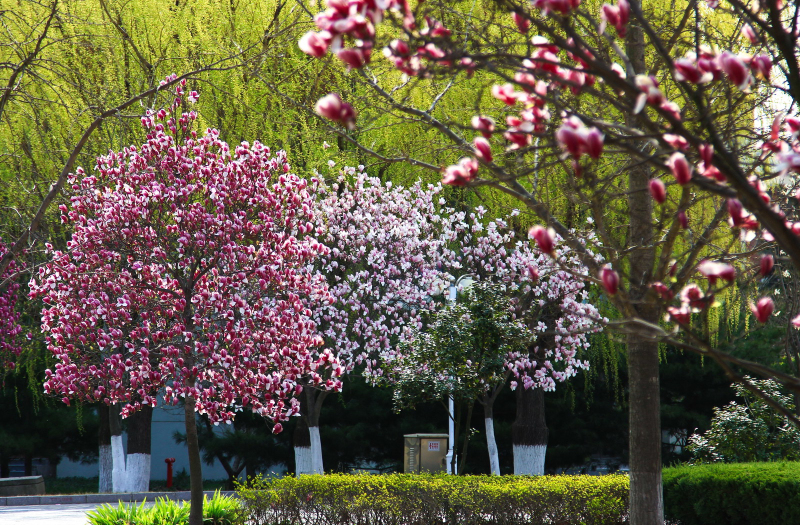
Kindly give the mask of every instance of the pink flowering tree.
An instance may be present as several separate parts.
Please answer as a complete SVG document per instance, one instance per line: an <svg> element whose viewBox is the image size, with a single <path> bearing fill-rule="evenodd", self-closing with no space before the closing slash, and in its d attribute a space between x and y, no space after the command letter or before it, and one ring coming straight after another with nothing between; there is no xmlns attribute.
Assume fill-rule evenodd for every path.
<svg viewBox="0 0 800 525"><path fill-rule="evenodd" d="M483 216L486 210L480 207L472 214L452 214L458 220L459 242L456 248L458 265L450 271L457 273L468 272L478 280L501 285L511 302L513 313L531 333L533 338L525 351L508 353L505 365L511 374L511 388L517 391L517 416L512 428L514 460L514 473L520 475L540 475L544 473L547 436L543 392L556 390L556 385L575 376L580 370L588 367L588 362L581 358L581 352L589 347L588 335L601 329L603 320L595 306L591 304L583 275L587 272L578 255L556 237L551 255L534 247L526 235L519 236L510 225L518 219L518 211L513 211L505 218L486 221ZM491 472L499 475L499 461L493 433L493 404L500 389L496 389L479 399L484 409L486 433L489 444ZM580 238L592 236L584 232Z"/></svg>
<svg viewBox="0 0 800 525"><path fill-rule="evenodd" d="M759 390L734 370L734 366L774 378L797 391L798 379L739 360L711 345L705 329L711 310L737 301L730 299L774 262L749 258L773 245L780 263L800 269L800 226L785 214L783 194L794 192L792 174L800 171L800 121L795 113L800 94L800 60L798 54L800 4L782 0L681 2L674 17L663 17L663 6L638 0L619 0L601 5L572 0L501 0L463 4L436 0L412 5L405 0L328 0L327 9L314 17L317 29L300 39L300 49L314 57L335 54L391 111L439 133L430 154L448 146L466 157L442 170L445 183L493 189L520 201L546 225L530 232L543 251L551 254L554 234L560 235L589 271L587 277L602 285L619 316L610 326L625 337L628 355L630 404L631 524L662 523L658 348L660 341L708 355L755 393ZM316 105L317 114L339 126L335 131L357 143L361 126L369 126L374 109L330 95ZM417 90L427 90L436 102L453 94L457 83L472 85L475 99L461 105L477 109L470 119L448 114L412 95ZM593 218L600 263L569 230L571 221ZM765 296L752 300L751 312L758 322L768 322L775 308L772 298ZM380 156L438 170L422 150L412 155ZM789 409L772 404L797 423ZM364 152L372 153L371 144L360 144ZM388 61L371 60L381 53ZM557 205L563 195L569 204Z"/></svg>
<svg viewBox="0 0 800 525"><path fill-rule="evenodd" d="M13 260L9 265L0 275L0 372L15 369L15 358L21 350L18 339L22 331L22 327L19 323L20 314L16 309L17 297L19 289L19 284L16 279L17 271L17 263ZM6 253L6 247L0 238L0 257Z"/></svg>
<svg viewBox="0 0 800 525"><path fill-rule="evenodd" d="M489 220L485 217L486 209L479 207L470 213L444 208L442 239L448 249L442 264L454 284L457 276L466 276L502 292L511 307L510 315L529 332L524 350L509 350L502 357L503 368L508 375L502 380L485 381L483 390L475 397L483 408L485 429L491 474L500 474L498 451L494 435L493 403L510 376L512 389L517 391L517 417L512 428L515 475L543 474L547 440L543 392L555 390L557 384L572 378L589 364L579 354L590 345L587 336L600 329L602 320L597 309L590 303L583 276L586 270L576 253L557 238L552 249L552 256L533 246L527 235L519 236L511 225L520 219L518 211L513 211L505 218ZM440 302L432 302L427 305L435 317L440 309L447 307ZM400 369L408 371L408 366L400 364ZM418 332L415 340L422 341Z"/></svg>
<svg viewBox="0 0 800 525"><path fill-rule="evenodd" d="M199 96L177 84L173 105L141 118L148 139L140 146L131 146L98 158L95 172L88 174L79 168L71 178L71 205L62 207L62 220L75 228L66 251L52 251L52 259L31 283L31 295L43 299L42 326L48 347L58 363L46 373L45 391L63 398L123 405L122 414L127 417L144 405L155 406L161 396L166 404L184 403L192 492L191 525L202 523L202 475L194 412L206 414L214 424L233 420L236 410L249 409L274 422L274 432L281 432L283 421L300 411L295 395L301 390L300 377L319 385L323 369L336 364L330 352L317 352L323 342L312 319L308 304L332 299L323 280L309 269L312 262L327 250L309 234L313 231L314 205L305 180L291 174L283 151L274 154L263 143L243 143L231 149L212 128L199 135L193 128L196 113L181 110Z"/></svg>
<svg viewBox="0 0 800 525"><path fill-rule="evenodd" d="M446 247L441 238L443 221L440 214L443 186L418 183L406 188L368 176L361 168L345 167L328 185L316 178L319 184L315 231L320 241L330 249L316 261L316 268L326 276L331 296L336 300L322 302L313 308L313 318L338 364L328 371L337 375L351 372L361 364L366 377L379 377L382 371L378 363L395 352L396 345L420 323L420 310L433 293L440 293L447 283L447 276L441 269ZM322 450L319 432L319 417L323 402L330 390L323 388L304 388L303 413L295 437L296 474L323 473Z"/></svg>

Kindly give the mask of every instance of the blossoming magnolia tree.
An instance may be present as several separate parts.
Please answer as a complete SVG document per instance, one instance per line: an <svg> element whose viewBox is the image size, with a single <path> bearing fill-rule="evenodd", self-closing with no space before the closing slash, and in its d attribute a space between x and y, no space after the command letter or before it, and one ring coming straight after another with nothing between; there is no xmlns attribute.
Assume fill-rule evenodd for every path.
<svg viewBox="0 0 800 525"><path fill-rule="evenodd" d="M517 199L547 224L530 232L545 252L550 252L555 232L578 254L584 251L568 222L593 217L605 267L585 253L581 258L621 316L612 326L625 334L628 354L630 404L631 524L662 523L658 358L659 340L709 355L735 376L732 363L800 390L799 379L741 361L715 348L692 320L703 320L735 284L743 288L760 271L768 272L773 260L749 261L768 243L775 243L788 263L800 269L799 229L776 204L767 184L794 185L787 174L800 171L800 121L794 113L800 94L800 61L798 55L800 4L785 1L689 0L668 6L656 0L620 0L602 5L576 0L500 0L468 3L433 1L412 5L405 0L328 0L327 10L315 16L316 29L299 40L301 50L318 58L332 52L396 114L440 133L432 152L446 144L468 156L443 170L445 183L493 188ZM342 127L335 131L359 142L349 131L369 126L372 107L360 108L332 93L316 103L317 113ZM437 111L435 103L423 105L408 93L420 87L432 92L434 102L448 96L455 81L473 83L476 114L466 120ZM755 299L751 310L757 320L766 323L775 309L771 297ZM440 168L419 152L415 156L382 154L381 159L399 158L433 169ZM369 62L378 46L389 60ZM555 206L557 195L567 195L566 209ZM663 17L665 11L678 7L674 17Z"/></svg>
<svg viewBox="0 0 800 525"><path fill-rule="evenodd" d="M122 414L127 417L144 405L155 406L160 395L170 405L183 401L191 472L191 525L202 523L202 475L194 412L206 414L213 423L230 421L238 408L250 409L274 422L274 432L281 432L282 422L298 412L299 377L307 377L312 384L322 383L321 371L336 364L330 352L315 352L323 342L311 318L310 301L332 300L322 279L311 271L310 264L327 250L312 237L313 201L304 180L290 173L284 152L273 154L262 143L243 143L231 150L213 128L200 135L192 129L195 112L180 112L184 98L191 104L198 96L178 84L172 106L142 117L147 142L98 158L94 175L78 170L71 178L73 194L70 207L62 206L63 221L75 227L66 251L52 252L52 259L31 283L31 296L43 298L42 326L49 349L58 360L54 370L46 371L45 391L64 398L123 405Z"/></svg>
<svg viewBox="0 0 800 525"><path fill-rule="evenodd" d="M11 370L15 367L14 357L19 354L21 349L18 341L22 328L19 323L20 314L16 310L17 295L19 288L19 284L16 279L17 269L16 262L12 261L10 265L0 274L0 371ZM0 238L0 256L6 253L6 248Z"/></svg>
<svg viewBox="0 0 800 525"><path fill-rule="evenodd" d="M351 372L357 365L364 364L366 375L372 377L383 373L377 364L385 356L394 354L396 345L419 321L419 311L428 297L448 281L441 268L445 255L441 232L443 222L439 213L442 186L417 183L407 188L367 176L361 169L345 168L329 186L319 182L315 231L319 238L330 249L317 260L317 268L326 276L331 294L336 300L319 304L313 308L313 317L326 343L338 360L340 368L332 371L338 374ZM319 434L319 415L328 390L307 387L304 391L303 418L307 425L299 424L295 440L296 473L323 473L322 452Z"/></svg>
<svg viewBox="0 0 800 525"><path fill-rule="evenodd" d="M589 345L586 335L599 329L600 316L596 308L589 303L584 281L580 277L586 270L573 250L556 239L551 256L532 246L529 239L519 237L510 224L517 220L518 211L513 211L505 218L486 221L484 207L479 207L472 213L449 211L443 221L449 224L445 237L449 251L443 267L452 275L469 275L478 281L502 290L510 302L512 315L532 334L527 349L506 353L502 364L512 378L511 388L518 390L517 417L512 428L515 475L543 474L547 440L543 392L555 390L557 384L574 377L577 371L588 366L578 353ZM477 399L483 407L491 474L499 474L499 459L493 431L493 404L505 381L490 385Z"/></svg>

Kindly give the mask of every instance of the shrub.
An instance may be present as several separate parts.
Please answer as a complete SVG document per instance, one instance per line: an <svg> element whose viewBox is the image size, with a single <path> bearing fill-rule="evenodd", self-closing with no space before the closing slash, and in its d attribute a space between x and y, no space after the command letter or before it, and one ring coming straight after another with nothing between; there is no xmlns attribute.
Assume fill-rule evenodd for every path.
<svg viewBox="0 0 800 525"><path fill-rule="evenodd" d="M404 475L335 475L309 476L264 479L259 477L249 485L238 489L245 517L251 525L358 525L501 524L505 525L550 523L589 524L623 523L627 514L628 498L628 478L623 475L596 477L587 476L493 477L486 476Z"/></svg>
<svg viewBox="0 0 800 525"><path fill-rule="evenodd" d="M713 462L738 462L792 460L800 460L800 430L765 402L746 389L742 384L733 383L732 387L740 398L744 399L745 403L739 404L734 401L724 407L715 409L710 429L702 435L695 434L689 437L688 449L698 463ZM792 397L783 392L778 383L772 380L753 380L745 376L771 399L790 410L795 410Z"/></svg>
<svg viewBox="0 0 800 525"><path fill-rule="evenodd" d="M800 523L800 463L792 462L754 463L712 464L676 467L665 469L663 473L665 514L668 520L677 520L683 525L695 525L717 523L744 525L791 523Z"/></svg>
<svg viewBox="0 0 800 525"><path fill-rule="evenodd" d="M138 505L119 502L117 507L107 504L100 506L94 511L86 513L89 525L181 525L188 524L190 507L189 502L177 502L163 498L158 498L153 506L148 508L144 502ZM240 506L237 500L229 496L223 496L218 490L210 500L204 495L204 525L235 525L243 523L239 510Z"/></svg>

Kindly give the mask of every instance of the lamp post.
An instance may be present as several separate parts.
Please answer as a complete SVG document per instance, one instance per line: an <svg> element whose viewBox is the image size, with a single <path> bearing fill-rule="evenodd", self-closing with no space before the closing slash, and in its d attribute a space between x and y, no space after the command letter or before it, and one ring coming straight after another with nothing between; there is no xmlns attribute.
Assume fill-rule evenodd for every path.
<svg viewBox="0 0 800 525"><path fill-rule="evenodd" d="M448 451L446 456L447 474L455 474L457 470L456 465L453 459L455 442L454 441L455 428L454 413L454 399L451 393L448 402L448 414L449 418L448 425ZM470 274L464 274L452 283L449 288L448 302L452 305L456 302L459 284L462 284L465 289L472 285L473 279Z"/></svg>

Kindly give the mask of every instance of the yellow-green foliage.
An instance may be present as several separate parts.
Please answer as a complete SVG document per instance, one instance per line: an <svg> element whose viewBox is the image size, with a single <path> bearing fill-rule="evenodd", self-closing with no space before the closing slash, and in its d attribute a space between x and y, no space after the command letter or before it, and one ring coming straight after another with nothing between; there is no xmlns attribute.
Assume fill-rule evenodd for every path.
<svg viewBox="0 0 800 525"><path fill-rule="evenodd" d="M676 520L685 525L719 524L746 525L763 525L800 523L800 462L776 462L772 463L741 463L686 466L663 469L665 513L667 520Z"/></svg>
<svg viewBox="0 0 800 525"><path fill-rule="evenodd" d="M120 501L116 507L106 503L93 511L87 513L88 525L183 525L188 524L190 509L190 502L178 502L163 498L157 498L152 506L146 506L146 501L139 504L126 504ZM232 497L223 495L217 490L212 498L204 496L203 515L203 521L205 525L237 525L243 523L239 513L240 507L239 502Z"/></svg>
<svg viewBox="0 0 800 525"><path fill-rule="evenodd" d="M605 524L622 522L628 506L628 477L623 475L601 476L546 476L532 477L510 476L380 475L335 475L256 479L249 485L238 490L248 522L255 525L324 523L328 525L350 525L356 523L367 523L371 525L492 524L532 524L543 523Z"/></svg>

